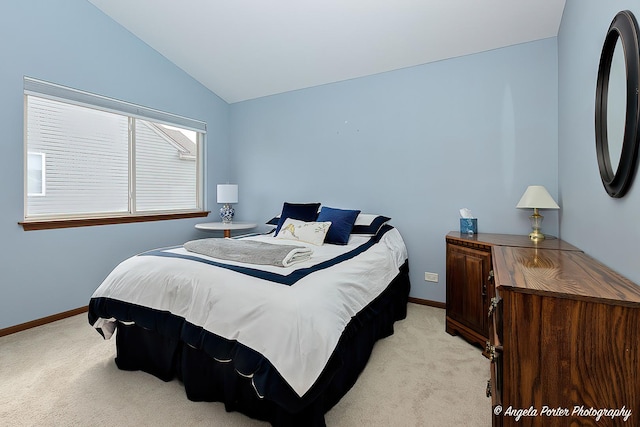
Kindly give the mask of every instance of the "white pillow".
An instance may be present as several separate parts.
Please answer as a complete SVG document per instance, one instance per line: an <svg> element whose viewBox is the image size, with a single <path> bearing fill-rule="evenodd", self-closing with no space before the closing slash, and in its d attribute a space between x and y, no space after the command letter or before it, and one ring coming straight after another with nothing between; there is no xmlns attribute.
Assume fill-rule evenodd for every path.
<svg viewBox="0 0 640 427"><path fill-rule="evenodd" d="M287 218L283 224L277 236L274 237L277 239L284 239L304 242L319 246L323 244L326 235L331 225L331 221L323 222L306 222L289 218Z"/></svg>

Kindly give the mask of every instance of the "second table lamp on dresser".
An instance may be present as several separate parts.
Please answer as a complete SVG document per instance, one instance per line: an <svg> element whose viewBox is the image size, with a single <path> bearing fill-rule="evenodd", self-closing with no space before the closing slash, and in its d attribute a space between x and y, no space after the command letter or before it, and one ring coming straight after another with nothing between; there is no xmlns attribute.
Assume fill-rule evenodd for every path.
<svg viewBox="0 0 640 427"><path fill-rule="evenodd" d="M544 240L545 236L541 231L541 225L544 217L538 211L538 209L559 209L559 206L548 192L544 186L538 185L528 186L528 187L518 203L516 207L519 208L529 208L534 210L532 215L529 217L531 222L532 231L529 235L529 237L532 241L537 242Z"/></svg>

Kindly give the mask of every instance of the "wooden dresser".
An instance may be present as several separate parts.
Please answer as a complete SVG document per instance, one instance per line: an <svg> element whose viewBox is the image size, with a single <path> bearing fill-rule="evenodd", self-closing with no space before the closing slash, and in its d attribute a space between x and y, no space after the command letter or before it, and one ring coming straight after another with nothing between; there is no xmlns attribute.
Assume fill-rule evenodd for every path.
<svg viewBox="0 0 640 427"><path fill-rule="evenodd" d="M536 246L527 236L483 233L471 235L463 234L456 232L449 232L446 237L446 331L453 335L460 335L470 342L479 346L484 349L489 338L489 319L487 315L490 301L495 295L493 273L492 247L497 246L532 247ZM561 240L553 238L544 240L537 246L541 248L569 250L580 250Z"/></svg>
<svg viewBox="0 0 640 427"><path fill-rule="evenodd" d="M455 287L460 274L449 269L468 268L468 264L458 259L449 267L449 245L467 247L485 253L489 247L493 280L487 281L487 331L489 339L484 352L490 359L490 379L487 385L487 395L492 398L493 426L640 426L640 287L562 240L546 240L537 245L526 242L527 236L484 235L466 236L451 232L447 236L447 288L452 273ZM449 319L449 289L447 289L447 328L462 333L467 328L458 328L456 318ZM459 256L454 248L453 259Z"/></svg>

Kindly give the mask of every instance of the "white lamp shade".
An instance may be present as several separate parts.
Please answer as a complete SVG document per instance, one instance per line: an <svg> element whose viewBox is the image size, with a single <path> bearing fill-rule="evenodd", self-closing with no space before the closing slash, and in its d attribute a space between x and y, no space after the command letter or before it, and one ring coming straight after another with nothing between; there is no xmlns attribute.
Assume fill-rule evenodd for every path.
<svg viewBox="0 0 640 427"><path fill-rule="evenodd" d="M559 207L543 185L534 185L528 187L516 207L519 208L527 208L550 209L559 209Z"/></svg>
<svg viewBox="0 0 640 427"><path fill-rule="evenodd" d="M238 184L217 184L217 203L225 203L223 204L238 203Z"/></svg>

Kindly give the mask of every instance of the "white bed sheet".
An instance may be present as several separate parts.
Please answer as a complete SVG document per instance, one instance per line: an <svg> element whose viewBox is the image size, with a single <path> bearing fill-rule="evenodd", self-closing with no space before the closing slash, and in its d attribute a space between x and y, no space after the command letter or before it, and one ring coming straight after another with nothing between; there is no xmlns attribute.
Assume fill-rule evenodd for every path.
<svg viewBox="0 0 640 427"><path fill-rule="evenodd" d="M151 256L135 256L124 261L116 267L96 290L92 297L106 297L155 309L168 311L223 338L240 342L265 356L299 396L303 396L318 378L334 350L341 335L351 318L379 295L398 274L407 257L406 247L400 233L394 228L384 234L378 243L355 257L327 269L316 271L290 286L254 277L223 268L186 259ZM280 274L288 274L297 269L305 268L349 251L367 241L366 237L352 236L347 246L332 245L312 246L314 253L309 261L287 268L264 266L250 266ZM115 328L115 319L99 319L93 326L102 329L106 339ZM268 236L256 236L248 238L276 244L291 243ZM212 260L206 256L189 253L181 247L169 250Z"/></svg>

